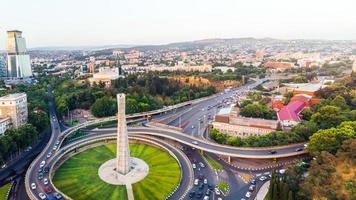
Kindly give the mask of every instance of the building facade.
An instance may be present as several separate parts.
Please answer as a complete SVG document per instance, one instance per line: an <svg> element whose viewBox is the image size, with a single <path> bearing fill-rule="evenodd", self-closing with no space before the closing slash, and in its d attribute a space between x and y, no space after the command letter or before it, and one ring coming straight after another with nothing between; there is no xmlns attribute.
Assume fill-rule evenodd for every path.
<svg viewBox="0 0 356 200"><path fill-rule="evenodd" d="M6 64L3 58L0 56L0 77L7 77L7 71Z"/></svg>
<svg viewBox="0 0 356 200"><path fill-rule="evenodd" d="M11 119L12 125L13 128L17 128L27 123L28 118L27 99L27 95L24 93L14 93L16 94L11 94L1 97L0 98L0 117L8 117Z"/></svg>
<svg viewBox="0 0 356 200"><path fill-rule="evenodd" d="M32 74L30 58L29 54L27 53L26 44L25 38L22 37L22 32L20 31L14 30L16 31L8 31L7 34L7 61L8 59L7 66L7 76L11 78L19 78L28 77L32 76Z"/></svg>

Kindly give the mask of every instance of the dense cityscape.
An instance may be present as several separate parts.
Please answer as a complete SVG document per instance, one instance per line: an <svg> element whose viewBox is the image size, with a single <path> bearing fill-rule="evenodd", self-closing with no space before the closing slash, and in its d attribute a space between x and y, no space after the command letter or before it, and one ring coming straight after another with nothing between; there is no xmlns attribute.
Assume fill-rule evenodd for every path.
<svg viewBox="0 0 356 200"><path fill-rule="evenodd" d="M153 200L157 199L186 200L200 199L207 200L312 200L316 199L345 200L356 200L356 40L316 39L278 39L270 37L237 37L204 39L163 44L141 45L108 45L27 47L27 42L32 39L19 26L19 30L2 30L1 36L6 34L6 43L0 43L0 78L0 200L72 199L79 200L90 199L95 200L120 199Z"/></svg>

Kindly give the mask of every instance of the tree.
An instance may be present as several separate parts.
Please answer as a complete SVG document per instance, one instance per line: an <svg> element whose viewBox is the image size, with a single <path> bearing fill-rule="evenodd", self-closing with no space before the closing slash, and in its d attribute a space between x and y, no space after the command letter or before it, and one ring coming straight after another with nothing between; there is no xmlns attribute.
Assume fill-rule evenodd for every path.
<svg viewBox="0 0 356 200"><path fill-rule="evenodd" d="M38 131L41 132L50 124L49 119L47 113L43 112L36 113L34 112L30 112L28 118L30 123L34 126L35 126Z"/></svg>
<svg viewBox="0 0 356 200"><path fill-rule="evenodd" d="M348 109L348 106L345 100L341 95L337 95L331 102L331 105L338 107L342 110Z"/></svg>
<svg viewBox="0 0 356 200"><path fill-rule="evenodd" d="M265 105L263 105L258 103L256 104L249 104L244 107L240 110L240 115L247 117L263 118L268 119L274 119L276 116L275 112L271 109Z"/></svg>
<svg viewBox="0 0 356 200"><path fill-rule="evenodd" d="M312 155L318 156L323 151L329 152L330 153L335 154L337 151L341 146L344 141L353 138L356 136L355 129L351 126L346 123L344 125L337 128L333 128L322 130L320 130L314 134L310 137L310 141L308 146L307 149Z"/></svg>
<svg viewBox="0 0 356 200"><path fill-rule="evenodd" d="M106 96L96 100L94 104L92 105L91 110L92 114L97 117L101 117L112 116L116 114L117 110L117 106L116 101L114 98Z"/></svg>
<svg viewBox="0 0 356 200"><path fill-rule="evenodd" d="M334 106L330 106L328 105L322 107L315 113L311 116L311 121L315 122L320 128L324 129L328 128L335 127L341 123L345 117L341 116L340 108Z"/></svg>

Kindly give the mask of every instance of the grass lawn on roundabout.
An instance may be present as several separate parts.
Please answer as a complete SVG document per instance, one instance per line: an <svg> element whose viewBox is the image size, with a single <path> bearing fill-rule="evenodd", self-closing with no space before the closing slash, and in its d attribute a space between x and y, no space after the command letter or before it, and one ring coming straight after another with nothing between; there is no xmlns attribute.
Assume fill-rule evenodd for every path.
<svg viewBox="0 0 356 200"><path fill-rule="evenodd" d="M108 160L113 159L116 155L116 144L109 144L92 148L73 156L63 163L55 173L53 180L54 183L57 188L70 197L76 200L88 199L99 200L103 199L108 200L110 199L115 200L127 199L126 188L125 186L119 186L111 185L101 180L98 174L98 170L101 165ZM149 173L142 181L133 184L133 191L135 199L140 200L146 200L163 199L172 192L179 182L181 172L178 164L176 160L166 152L154 147L144 144L130 144L131 156L139 158L145 161L149 167Z"/></svg>

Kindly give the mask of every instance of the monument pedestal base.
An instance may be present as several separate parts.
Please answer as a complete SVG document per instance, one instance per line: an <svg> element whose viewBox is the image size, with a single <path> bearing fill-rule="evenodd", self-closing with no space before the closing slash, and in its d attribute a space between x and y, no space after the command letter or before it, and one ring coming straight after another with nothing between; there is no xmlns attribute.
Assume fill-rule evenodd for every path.
<svg viewBox="0 0 356 200"><path fill-rule="evenodd" d="M98 171L99 177L105 182L114 185L130 185L135 183L138 182L146 177L149 171L149 166L142 160L138 158L133 157L129 158L131 159L130 171L126 174L125 175L121 174L116 171L116 158L105 162L105 163L101 165Z"/></svg>

